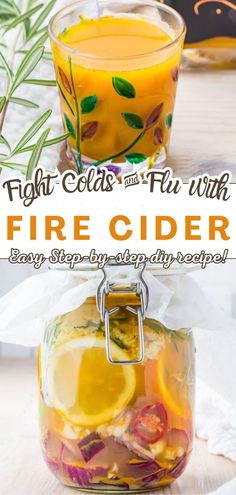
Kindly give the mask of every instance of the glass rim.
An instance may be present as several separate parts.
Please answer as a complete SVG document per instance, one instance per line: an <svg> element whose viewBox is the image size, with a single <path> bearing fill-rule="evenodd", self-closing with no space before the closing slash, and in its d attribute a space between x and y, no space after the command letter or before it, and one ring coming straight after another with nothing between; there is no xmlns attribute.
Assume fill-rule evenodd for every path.
<svg viewBox="0 0 236 495"><path fill-rule="evenodd" d="M137 59L162 52L168 49L178 43L181 38L185 35L186 31L186 24L182 16L174 9L168 5L159 2L155 0L134 0L139 4L150 6L155 6L158 10L166 12L177 18L180 27L180 31L178 35L172 40L164 46L151 51L135 55L110 56L106 55L98 55L86 52L81 51L73 48L60 41L54 33L54 24L63 13L79 6L83 3L88 3L87 0L78 0L63 7L56 12L49 21L48 30L50 38L59 46L71 54L75 55L75 54L87 59L106 60L113 60L115 61L131 59ZM125 4L128 0L119 0L119 4ZM105 0L101 0L101 4L104 3Z"/></svg>

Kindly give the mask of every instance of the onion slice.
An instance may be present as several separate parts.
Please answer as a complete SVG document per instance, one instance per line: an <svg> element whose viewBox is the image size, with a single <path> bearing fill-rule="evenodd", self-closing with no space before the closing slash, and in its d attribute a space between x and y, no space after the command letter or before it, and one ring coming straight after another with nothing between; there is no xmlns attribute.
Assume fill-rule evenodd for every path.
<svg viewBox="0 0 236 495"><path fill-rule="evenodd" d="M73 482L83 487L87 487L91 485L93 481L93 478L98 477L102 477L106 476L106 469L102 467L98 467L89 469L84 468L84 467L72 465L64 463L63 462L62 467L63 473L65 477L70 479Z"/></svg>
<svg viewBox="0 0 236 495"><path fill-rule="evenodd" d="M86 463L90 461L95 455L105 448L105 445L98 433L94 432L92 432L81 440L78 444L81 454L83 458Z"/></svg>

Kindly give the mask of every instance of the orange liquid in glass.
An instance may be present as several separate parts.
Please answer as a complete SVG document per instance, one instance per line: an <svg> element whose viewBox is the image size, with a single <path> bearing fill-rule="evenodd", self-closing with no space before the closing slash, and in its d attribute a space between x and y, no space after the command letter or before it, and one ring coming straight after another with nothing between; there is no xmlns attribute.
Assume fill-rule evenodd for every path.
<svg viewBox="0 0 236 495"><path fill-rule="evenodd" d="M81 152L83 156L99 161L111 160L123 162L128 152L139 153L148 158L151 165L161 146L167 147L169 140L182 45L180 41L176 46L169 46L172 40L170 35L157 24L150 22L143 18L102 17L97 19L83 19L78 23L62 31L57 38L64 44L61 46L52 41L57 80L60 86L61 106L65 126L68 130L68 116L73 128L69 141L73 148ZM84 110L82 102L92 95L91 106ZM147 120L151 116L151 126L147 125ZM135 115L137 117L126 118L127 114ZM69 56L72 64L71 71L69 65ZM75 99L78 103L77 111Z"/></svg>

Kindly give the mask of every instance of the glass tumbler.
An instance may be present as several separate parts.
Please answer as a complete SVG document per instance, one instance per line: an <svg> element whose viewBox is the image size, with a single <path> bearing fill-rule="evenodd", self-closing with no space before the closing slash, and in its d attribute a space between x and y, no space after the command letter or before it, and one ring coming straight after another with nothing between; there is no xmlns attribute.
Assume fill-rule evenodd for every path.
<svg viewBox="0 0 236 495"><path fill-rule="evenodd" d="M164 163L170 138L179 68L185 33L185 25L181 16L171 8L153 0L121 0L117 3L112 0L82 0L60 10L51 20L49 28L57 82L60 98L62 117L65 129L68 134L68 158L73 161L78 171L81 172L91 165L98 167L104 166L118 175L135 170L157 167Z"/></svg>
<svg viewBox="0 0 236 495"><path fill-rule="evenodd" d="M136 282L127 280L123 285L103 279L97 288L97 298L89 297L76 309L53 320L46 325L43 341L39 351L39 385L41 442L44 459L52 473L64 484L91 493L136 493L154 490L174 482L183 472L191 455L194 428L193 423L194 411L194 344L191 330L182 328L176 331L169 330L158 321L145 317L148 290L141 276Z"/></svg>

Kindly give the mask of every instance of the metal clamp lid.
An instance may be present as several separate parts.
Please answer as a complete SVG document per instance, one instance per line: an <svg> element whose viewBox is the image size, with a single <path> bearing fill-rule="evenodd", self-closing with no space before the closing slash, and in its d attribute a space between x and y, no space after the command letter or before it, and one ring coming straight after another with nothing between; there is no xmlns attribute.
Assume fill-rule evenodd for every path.
<svg viewBox="0 0 236 495"><path fill-rule="evenodd" d="M138 273L138 280L129 284L125 283L123 284L110 283L108 279L106 270L103 267L103 278L98 287L97 292L97 299L96 297L98 311L100 311L101 319L105 324L106 352L108 361L112 364L140 364L144 359L144 342L143 321L148 306L149 294L148 286L143 278L143 272L145 268L145 263ZM108 310L106 307L106 296L112 293L115 294L136 294L140 299L140 307L137 309L130 306L126 306L126 309L133 314L137 315L138 323L139 347L139 357L135 360L113 360L111 353L110 334L110 315L113 314L119 310L119 306L116 306Z"/></svg>

